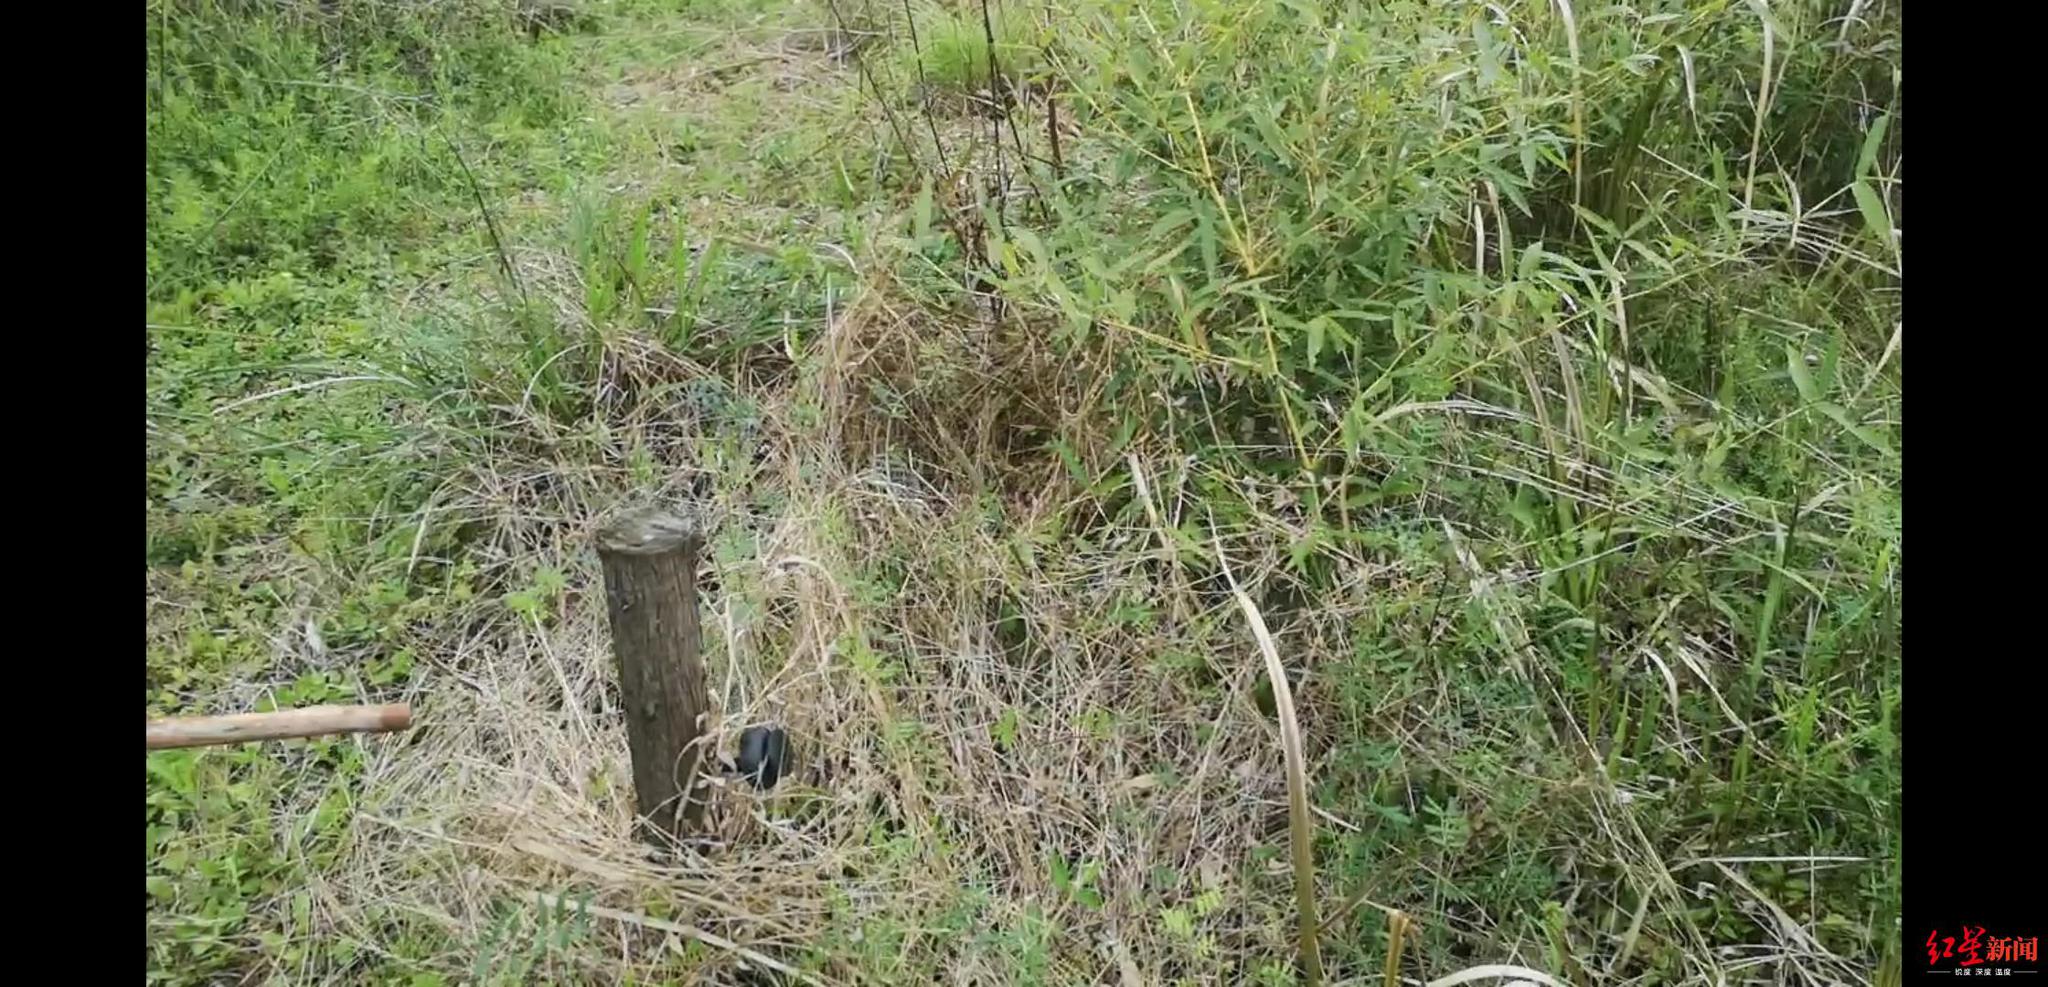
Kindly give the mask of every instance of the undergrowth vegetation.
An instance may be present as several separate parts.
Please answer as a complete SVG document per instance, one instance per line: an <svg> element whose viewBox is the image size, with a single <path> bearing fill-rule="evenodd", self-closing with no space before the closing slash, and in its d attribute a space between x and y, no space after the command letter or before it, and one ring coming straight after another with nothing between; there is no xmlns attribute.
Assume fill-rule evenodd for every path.
<svg viewBox="0 0 2048 987"><path fill-rule="evenodd" d="M422 724L407 735L150 754L146 773L151 981L537 982L656 981L1287 983L1304 976L1280 718L1293 707L1314 831L1304 862L1328 979L1426 982L1477 964L1514 964L1562 983L1896 982L1898 963L1902 493L1901 11L1889 2L1451 4L1178 0L593 2L157 0L147 21L147 708L152 715L408 699ZM713 784L705 839L671 856L639 846L590 532L623 505L687 502L710 520L704 622L717 743L764 719L790 726L800 770L770 794ZM1288 688L1269 679L1246 612L1262 615Z"/></svg>

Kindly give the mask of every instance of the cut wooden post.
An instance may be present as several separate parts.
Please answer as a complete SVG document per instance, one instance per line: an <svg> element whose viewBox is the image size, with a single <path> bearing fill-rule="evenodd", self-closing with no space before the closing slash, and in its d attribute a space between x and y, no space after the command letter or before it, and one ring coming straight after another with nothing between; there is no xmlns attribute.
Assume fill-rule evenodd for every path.
<svg viewBox="0 0 2048 987"><path fill-rule="evenodd" d="M597 539L627 727L637 807L643 838L659 845L679 836L701 816L702 802L691 797L702 753L695 743L700 734L699 717L708 707L700 658L700 630L695 570L702 542L701 530L693 520L660 510L641 510L602 527Z"/></svg>

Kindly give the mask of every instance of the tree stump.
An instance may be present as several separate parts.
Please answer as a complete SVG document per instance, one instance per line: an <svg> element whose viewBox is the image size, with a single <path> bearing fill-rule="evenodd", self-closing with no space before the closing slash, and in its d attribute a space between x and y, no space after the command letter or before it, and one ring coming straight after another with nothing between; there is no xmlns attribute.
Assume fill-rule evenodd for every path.
<svg viewBox="0 0 2048 987"><path fill-rule="evenodd" d="M700 625L695 571L702 544L702 530L695 520L657 509L637 511L604 526L596 535L615 654L618 663L641 837L657 845L669 844L698 822L704 805L692 795L702 757L699 717L708 707L700 658Z"/></svg>

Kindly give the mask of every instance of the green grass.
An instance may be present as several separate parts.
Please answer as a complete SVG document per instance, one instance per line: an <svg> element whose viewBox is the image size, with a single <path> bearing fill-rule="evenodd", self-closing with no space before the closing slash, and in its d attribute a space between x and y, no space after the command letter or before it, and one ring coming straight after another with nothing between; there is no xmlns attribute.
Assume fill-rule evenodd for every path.
<svg viewBox="0 0 2048 987"><path fill-rule="evenodd" d="M911 79L935 91L976 92L987 89L993 67L1011 88L1025 84L1044 70L1041 51L1048 34L1035 20L1031 9L1021 6L994 7L985 22L980 7L953 5L922 4L911 9L914 20L895 19L906 25L905 38L914 42L895 49L901 65L895 67L899 78Z"/></svg>
<svg viewBox="0 0 2048 987"><path fill-rule="evenodd" d="M1322 960L1331 981L1383 976L1392 909L1417 923L1398 973L1426 981L1480 963L1519 963L1573 985L1806 977L1868 983L1898 967L1902 486L1900 15L1882 3L1845 26L1832 5L1561 6L1079 0L988 7L1010 102L930 98L989 83L982 7L745 0L690 6L602 3L535 33L509 1L249 5L165 0L147 11L146 707L151 714L410 700L422 725L401 736L157 753L146 762L151 981L506 983L739 976L735 944L831 982L1294 982L1297 904L1275 691L1217 553L1270 627L1302 730ZM768 716L790 724L803 765L771 799L722 790L710 816L719 842L674 869L638 851L590 530L612 509L646 498L696 502L713 517L704 620L718 740Z"/></svg>

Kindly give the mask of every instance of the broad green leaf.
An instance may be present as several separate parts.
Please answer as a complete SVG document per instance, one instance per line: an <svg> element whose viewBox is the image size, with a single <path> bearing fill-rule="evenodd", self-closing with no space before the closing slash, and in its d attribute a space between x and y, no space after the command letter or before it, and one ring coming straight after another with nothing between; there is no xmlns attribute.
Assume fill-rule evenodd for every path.
<svg viewBox="0 0 2048 987"><path fill-rule="evenodd" d="M1364 393L1360 393L1349 406L1340 421L1340 432L1344 446L1347 451L1357 450L1365 435L1367 415L1365 408L1366 397Z"/></svg>
<svg viewBox="0 0 2048 987"><path fill-rule="evenodd" d="M1860 181L1870 176L1889 125L1890 115L1887 113L1879 117L1873 124L1863 143L1854 174L1855 178Z"/></svg>
<svg viewBox="0 0 2048 987"><path fill-rule="evenodd" d="M1817 409L1841 425L1847 432L1875 450L1887 456L1895 454L1894 449L1882 432L1854 420L1845 407L1831 402L1821 402L1816 405Z"/></svg>
<svg viewBox="0 0 2048 987"><path fill-rule="evenodd" d="M1011 227L1008 232L1009 236L1025 257L1039 263L1044 263L1047 255L1042 243L1034 233L1020 225Z"/></svg>
<svg viewBox="0 0 2048 987"><path fill-rule="evenodd" d="M1807 368L1804 356L1797 347L1787 343L1786 352L1788 373L1803 401L1810 403L1817 403L1822 399Z"/></svg>
<svg viewBox="0 0 2048 987"><path fill-rule="evenodd" d="M1473 23L1472 31L1479 62L1479 80L1482 85L1492 86L1500 76L1500 64L1489 22L1485 17L1479 17Z"/></svg>
<svg viewBox="0 0 2048 987"><path fill-rule="evenodd" d="M1630 239L1623 242L1622 246L1639 256L1654 267L1667 272L1672 272L1673 266L1669 260L1636 239Z"/></svg>
<svg viewBox="0 0 2048 987"><path fill-rule="evenodd" d="M1176 231L1196 218L1195 214L1192 210L1183 208L1170 211L1153 224L1147 233L1146 239L1154 240Z"/></svg>
<svg viewBox="0 0 2048 987"><path fill-rule="evenodd" d="M1865 181L1859 180L1851 184L1851 190L1866 225L1888 252L1894 250L1891 221L1877 192Z"/></svg>
<svg viewBox="0 0 2048 987"><path fill-rule="evenodd" d="M649 252L651 211L651 206L641 209L636 215L628 244L624 267L637 289L645 279Z"/></svg>
<svg viewBox="0 0 2048 987"><path fill-rule="evenodd" d="M1280 131L1272 111L1257 109L1249 113L1258 135L1270 153L1277 157L1284 163L1292 164L1289 143L1285 134Z"/></svg>

